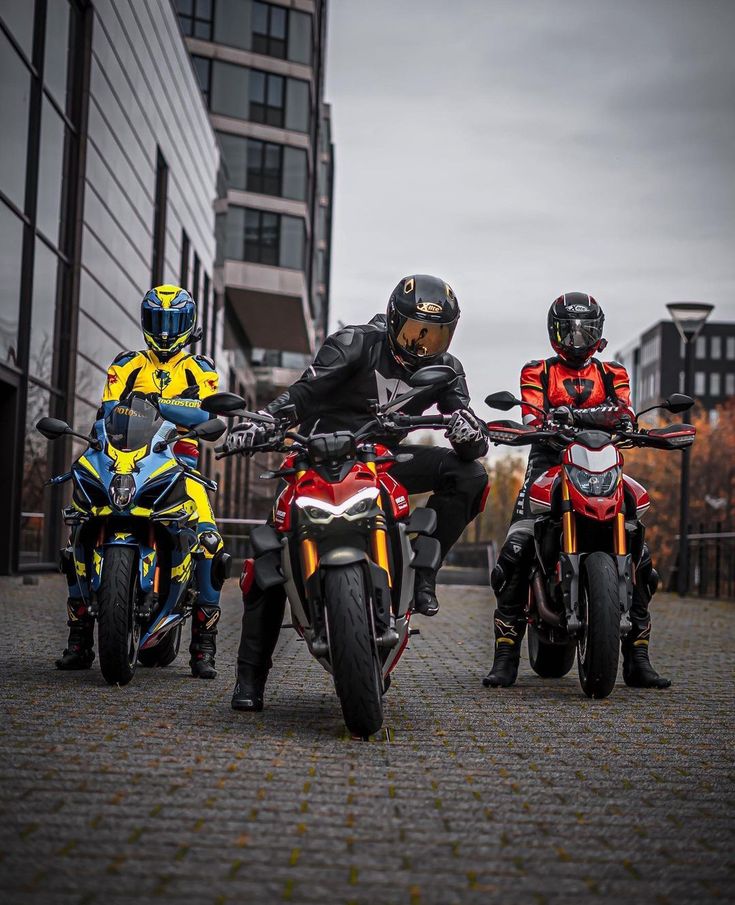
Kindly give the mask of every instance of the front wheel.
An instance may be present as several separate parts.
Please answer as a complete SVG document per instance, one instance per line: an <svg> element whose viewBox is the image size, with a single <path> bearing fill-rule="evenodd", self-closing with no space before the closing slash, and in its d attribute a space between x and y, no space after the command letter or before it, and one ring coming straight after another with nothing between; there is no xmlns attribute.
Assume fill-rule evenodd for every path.
<svg viewBox="0 0 735 905"><path fill-rule="evenodd" d="M573 666L576 652L576 643L572 641L562 644L550 644L543 639L535 626L529 624L528 631L528 645L529 659L531 667L537 675L543 678L560 678L567 675Z"/></svg>
<svg viewBox="0 0 735 905"><path fill-rule="evenodd" d="M600 551L586 557L583 564L580 588L583 623L582 634L578 642L578 667L581 686L587 696L593 698L605 698L612 692L617 678L620 644L620 611L617 568L610 556Z"/></svg>
<svg viewBox="0 0 735 905"><path fill-rule="evenodd" d="M366 590L363 570L359 564L351 564L327 569L324 582L325 602L330 653L335 686L347 728L354 735L366 738L380 729L383 721L381 672L368 611L369 602Z"/></svg>
<svg viewBox="0 0 735 905"><path fill-rule="evenodd" d="M140 627L134 616L137 593L138 571L138 553L132 546L112 546L107 549L104 559L101 580L97 596L99 609L98 622L99 657L102 674L109 684L127 685L134 675L140 638Z"/></svg>
<svg viewBox="0 0 735 905"><path fill-rule="evenodd" d="M176 626L167 632L164 636L154 647L139 651L137 658L139 663L145 667L165 667L173 663L179 652L183 622L179 622Z"/></svg>

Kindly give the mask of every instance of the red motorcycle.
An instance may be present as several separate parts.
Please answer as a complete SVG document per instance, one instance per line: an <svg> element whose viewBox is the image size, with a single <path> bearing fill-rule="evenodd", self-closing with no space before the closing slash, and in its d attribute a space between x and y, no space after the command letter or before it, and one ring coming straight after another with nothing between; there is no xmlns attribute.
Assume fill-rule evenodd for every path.
<svg viewBox="0 0 735 905"><path fill-rule="evenodd" d="M690 397L675 393L666 401L639 413L630 428L610 431L553 423L548 412L515 398L511 393L502 392L486 397L488 406L505 411L522 404L538 412L544 420L539 428L510 421L495 421L487 424L490 442L517 447L542 442L562 452L561 464L548 469L529 489L531 510L535 515L535 560L530 572L530 588L527 608L529 658L533 670L543 678L561 678L572 669L576 653L580 682L586 696L602 699L611 693L616 681L621 638L629 632L635 568L643 549L644 527L640 521L651 503L646 489L623 472L624 460L619 449L647 446L665 450L680 450L692 445L696 430L692 425L678 423L647 430L636 427L639 416L658 407L673 413L688 411L694 403Z"/></svg>
<svg viewBox="0 0 735 905"><path fill-rule="evenodd" d="M252 558L245 560L240 584L245 596L255 581L261 589L284 583L294 627L315 657L333 677L346 725L353 735L365 738L382 728L383 696L390 683L390 675L408 644L416 569L438 569L441 549L432 534L436 526L436 512L426 508L410 509L407 491L389 474L393 463L409 461L411 453L392 452L383 441L417 428L447 429L450 415L410 416L399 412L402 405L428 389L447 384L457 376L451 368L438 366L419 369L409 381L411 390L382 407L374 406L374 419L356 432L342 431L305 436L284 428L274 442L255 449L287 453L281 467L260 477L281 479L271 522L251 531ZM209 410L254 421L269 421L267 416L242 410L242 398L225 393L209 397L201 405Z"/></svg>

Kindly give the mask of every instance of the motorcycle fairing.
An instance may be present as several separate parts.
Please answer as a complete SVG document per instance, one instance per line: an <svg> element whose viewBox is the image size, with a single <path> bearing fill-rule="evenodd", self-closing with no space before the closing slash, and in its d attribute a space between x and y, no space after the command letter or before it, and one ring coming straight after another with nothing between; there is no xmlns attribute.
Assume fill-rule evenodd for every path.
<svg viewBox="0 0 735 905"><path fill-rule="evenodd" d="M632 478L625 474L624 479L625 489L630 495L636 510L636 516L640 519L648 510L651 504L650 497L645 487Z"/></svg>
<svg viewBox="0 0 735 905"><path fill-rule="evenodd" d="M532 512L539 513L551 509L553 492L560 476L561 466L553 466L541 475L532 485L529 492Z"/></svg>

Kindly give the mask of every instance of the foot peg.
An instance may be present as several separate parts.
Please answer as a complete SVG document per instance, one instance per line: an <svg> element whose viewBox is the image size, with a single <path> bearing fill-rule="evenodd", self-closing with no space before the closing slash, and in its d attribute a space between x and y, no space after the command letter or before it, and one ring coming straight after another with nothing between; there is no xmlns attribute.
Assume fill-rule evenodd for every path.
<svg viewBox="0 0 735 905"><path fill-rule="evenodd" d="M329 646L326 637L322 636L317 636L312 639L310 643L310 647L312 654L316 657L326 657L329 653Z"/></svg>

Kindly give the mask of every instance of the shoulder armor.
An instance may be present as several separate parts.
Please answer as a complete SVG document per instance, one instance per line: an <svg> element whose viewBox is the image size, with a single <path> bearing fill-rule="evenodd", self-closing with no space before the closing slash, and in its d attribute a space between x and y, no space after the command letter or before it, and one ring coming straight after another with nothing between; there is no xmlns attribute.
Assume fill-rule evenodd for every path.
<svg viewBox="0 0 735 905"><path fill-rule="evenodd" d="M620 362L615 360L611 360L603 363L603 365L619 369L625 369L625 366Z"/></svg>
<svg viewBox="0 0 735 905"><path fill-rule="evenodd" d="M198 354L193 356L194 359L202 370L207 371L214 371L216 370L213 359L203 355Z"/></svg>
<svg viewBox="0 0 735 905"><path fill-rule="evenodd" d="M122 366L128 363L138 356L141 352L131 351L122 352L116 356L112 363L113 366Z"/></svg>
<svg viewBox="0 0 735 905"><path fill-rule="evenodd" d="M527 362L524 366L524 367L529 368L536 368L542 365L543 361L541 360L532 360Z"/></svg>

